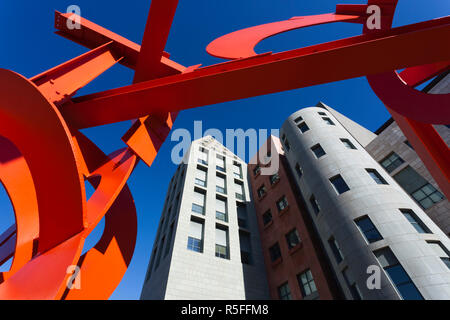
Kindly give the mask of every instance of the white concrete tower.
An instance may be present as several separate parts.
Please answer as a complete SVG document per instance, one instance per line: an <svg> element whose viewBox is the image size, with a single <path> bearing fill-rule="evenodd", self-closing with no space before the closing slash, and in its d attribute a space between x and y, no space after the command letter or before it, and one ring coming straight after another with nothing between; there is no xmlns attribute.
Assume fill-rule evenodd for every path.
<svg viewBox="0 0 450 320"><path fill-rule="evenodd" d="M396 182L368 153L364 148L373 138L372 133L320 103L318 107L303 108L291 115L283 124L280 135L290 165L326 251L332 262L332 266L347 298L352 299L450 299L450 265L449 260L450 240ZM380 270L381 288L370 289L366 283L370 275L366 272L368 267Z"/></svg>
<svg viewBox="0 0 450 320"><path fill-rule="evenodd" d="M229 300L258 299L267 299L269 295L256 218L248 185L246 163L213 138L208 136L193 142L182 164L178 168L170 183L151 258L140 299L202 299L206 300L217 299Z"/></svg>

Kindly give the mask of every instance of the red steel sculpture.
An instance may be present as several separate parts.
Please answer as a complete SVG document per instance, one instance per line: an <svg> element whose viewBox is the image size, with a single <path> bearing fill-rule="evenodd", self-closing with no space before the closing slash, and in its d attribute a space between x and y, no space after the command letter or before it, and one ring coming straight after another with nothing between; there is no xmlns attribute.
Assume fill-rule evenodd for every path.
<svg viewBox="0 0 450 320"><path fill-rule="evenodd" d="M386 106L447 197L450 198L450 150L431 124L450 124L450 94L434 95L418 91L413 88L450 68L450 57L450 16L395 28L391 27L397 0L370 0L364 5L337 5L335 13L299 17L249 28L226 35L212 42L206 49L211 55L231 60L217 65L185 67L171 60L164 49L179 0L152 0L149 17L141 47L140 46L81 17L81 29L68 29L73 15L56 12L55 26L58 34L87 47L90 51L30 79L8 70L0 69L0 179L8 193L15 211L16 223L0 236L0 264L13 257L10 271L0 273L0 299L108 299L121 280L132 258L136 240L137 222L134 202L126 182L140 159L150 166L167 136L180 110L358 77L366 76L373 90ZM263 39L285 31L334 22L360 23L364 26L362 35L284 52L256 54L253 47ZM126 120L135 121L122 139L128 146L107 156L78 130ZM132 85L74 98L78 90L118 62L136 71ZM104 216L105 230L99 242L81 256L85 239ZM381 9L381 29L370 30L367 26L369 5L378 5ZM75 265L79 267L77 276L81 276L81 288L69 289ZM84 180L92 184L96 190L87 202Z"/></svg>

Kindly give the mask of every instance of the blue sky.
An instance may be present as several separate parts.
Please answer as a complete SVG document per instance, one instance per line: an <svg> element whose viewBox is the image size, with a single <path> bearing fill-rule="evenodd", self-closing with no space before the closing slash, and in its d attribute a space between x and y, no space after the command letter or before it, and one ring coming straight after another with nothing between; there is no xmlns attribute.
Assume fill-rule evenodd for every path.
<svg viewBox="0 0 450 320"><path fill-rule="evenodd" d="M27 1L23 0L1 0L0 5L0 68L11 69L29 78L85 52L84 48L54 34L54 10L63 11L71 4L81 6L82 16L140 44L150 5L150 0L113 1L109 0L76 0L71 2L58 0ZM278 128L289 115L300 108L314 105L320 100L371 130L375 130L389 118L387 111L372 91L364 78L350 80L194 109L181 112L173 128L186 128L192 132L195 120L202 120L204 130L209 128L228 129L247 128L264 129ZM223 61L209 56L205 50L208 43L221 35L246 27L286 19L296 16L334 12L336 3L358 3L358 0L323 0L319 1L277 0L199 0L193 1L181 0L166 48L172 59L186 66L198 64L209 65ZM126 275L110 299L138 299L140 294L167 187L177 166L171 162L170 153L177 142L171 142L169 136L150 169L140 162L129 181L138 211L138 237L134 257ZM277 52L360 34L362 29L361 25L340 23L289 32L266 40L256 47L258 53L269 51ZM448 15L450 11L450 2L441 0L400 0L394 24L398 26ZM107 153L125 146L120 138L130 126L129 121L82 131ZM123 66L115 66L79 92L80 95L130 84L134 73ZM6 194L0 183L0 233L14 222L14 215ZM101 236L101 224L88 240L90 246Z"/></svg>

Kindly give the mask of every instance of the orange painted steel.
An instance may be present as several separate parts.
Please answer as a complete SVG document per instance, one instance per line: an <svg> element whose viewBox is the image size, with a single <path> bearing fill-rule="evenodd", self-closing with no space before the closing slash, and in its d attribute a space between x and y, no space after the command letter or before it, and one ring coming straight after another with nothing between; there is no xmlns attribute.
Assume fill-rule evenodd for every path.
<svg viewBox="0 0 450 320"><path fill-rule="evenodd" d="M450 16L397 28L390 28L398 0L369 0L367 5L337 5L335 13L294 18L249 28L218 38L206 50L213 55L234 60L201 68L199 64L187 68L170 59L170 55L164 50L179 0L152 0L142 47L82 17L79 29L69 29L66 25L72 14L55 13L56 33L88 48L88 52L32 78L27 79L9 70L0 69L0 181L7 191L14 208L16 223L0 236L0 265L13 256L10 271L0 273L0 299L107 299L119 284L132 259L137 233L136 210L132 196L126 183L140 159L150 166L171 130L179 110L288 90L362 76L366 76L374 91L385 104L446 195L450 198L449 177L449 150L430 123L450 124L449 95L432 95L415 91L414 87L439 73L449 69L450 49L444 40L450 38ZM362 35L280 53L255 54L254 46L265 38L294 29L334 22L360 23L364 25ZM124 120L133 120L131 127L122 139L128 146L107 156L78 129L85 128ZM136 71L132 85L76 98L76 92L118 62ZM382 30L369 30L366 25L368 5L377 4L382 8ZM85 240L104 217L105 225L102 238L82 255ZM85 179L96 189L90 199L86 199ZM80 280L81 287L72 287L74 279ZM400 75L394 70L405 69Z"/></svg>

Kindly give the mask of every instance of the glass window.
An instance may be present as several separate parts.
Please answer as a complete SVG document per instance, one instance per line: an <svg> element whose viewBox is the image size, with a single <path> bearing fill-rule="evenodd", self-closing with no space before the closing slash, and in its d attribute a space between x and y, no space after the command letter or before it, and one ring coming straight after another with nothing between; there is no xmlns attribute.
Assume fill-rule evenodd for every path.
<svg viewBox="0 0 450 320"><path fill-rule="evenodd" d="M312 195L309 200L314 212L316 215L320 212L320 208L319 204L314 195Z"/></svg>
<svg viewBox="0 0 450 320"><path fill-rule="evenodd" d="M199 152L200 150L198 161L200 163L206 165L208 164L208 151L202 147L200 147Z"/></svg>
<svg viewBox="0 0 450 320"><path fill-rule="evenodd" d="M285 146L287 151L291 150L290 149L290 145L286 137L283 142Z"/></svg>
<svg viewBox="0 0 450 320"><path fill-rule="evenodd" d="M425 225L417 216L412 210L408 209L400 209L400 210L403 214L405 217L417 231L417 232L422 233L431 233L431 232Z"/></svg>
<svg viewBox="0 0 450 320"><path fill-rule="evenodd" d="M299 165L298 162L295 167L295 169L299 179L301 178L303 174L303 170L302 169Z"/></svg>
<svg viewBox="0 0 450 320"><path fill-rule="evenodd" d="M227 212L227 205L226 200L221 200L223 199L216 198L216 219L226 222L228 221Z"/></svg>
<svg viewBox="0 0 450 320"><path fill-rule="evenodd" d="M326 113L324 112L318 112L319 115L326 116Z"/></svg>
<svg viewBox="0 0 450 320"><path fill-rule="evenodd" d="M310 269L309 269L298 275L297 276L298 283L302 293L303 298L307 297L317 292L317 288L314 281L312 273Z"/></svg>
<svg viewBox="0 0 450 320"><path fill-rule="evenodd" d="M321 148L320 144L316 144L318 145L313 146L311 149L315 155L317 159L318 158L319 158L325 155L326 154L322 147Z"/></svg>
<svg viewBox="0 0 450 320"><path fill-rule="evenodd" d="M242 174L241 165L236 162L234 162L233 167L233 173L236 178L242 179Z"/></svg>
<svg viewBox="0 0 450 320"><path fill-rule="evenodd" d="M272 215L270 210L267 210L263 215L263 222L264 226L271 222L272 220Z"/></svg>
<svg viewBox="0 0 450 320"><path fill-rule="evenodd" d="M199 168L196 169L195 178L195 184L196 184L202 187L206 187L207 176L207 172L206 171Z"/></svg>
<svg viewBox="0 0 450 320"><path fill-rule="evenodd" d="M335 125L334 123L330 118L326 117L322 117L323 120L325 120L323 121L329 125Z"/></svg>
<svg viewBox="0 0 450 320"><path fill-rule="evenodd" d="M355 220L355 222L357 225L359 229L369 243L372 243L383 239L383 238L371 220L368 216L364 216Z"/></svg>
<svg viewBox="0 0 450 320"><path fill-rule="evenodd" d="M192 211L196 213L203 214L204 214L205 195L204 193L200 192L198 191L200 190L194 190L194 200L192 206Z"/></svg>
<svg viewBox="0 0 450 320"><path fill-rule="evenodd" d="M216 227L216 237L215 256L221 258L225 259L229 259L228 240L228 231L224 229Z"/></svg>
<svg viewBox="0 0 450 320"><path fill-rule="evenodd" d="M330 177L330 182L331 182L335 189L338 194L341 194L345 192L350 190L350 189L344 180L341 176L342 175L338 175L331 178Z"/></svg>
<svg viewBox="0 0 450 320"><path fill-rule="evenodd" d="M299 124L298 123L298 127L301 132L304 133L308 131L310 129L306 123L307 122L303 122Z"/></svg>
<svg viewBox="0 0 450 320"><path fill-rule="evenodd" d="M366 169L366 170L368 173L377 184L382 184L386 185L388 184L382 176L374 169Z"/></svg>
<svg viewBox="0 0 450 320"><path fill-rule="evenodd" d="M376 251L374 253L381 265L399 292L401 296L404 300L424 300L421 294L408 275L393 253L390 248L387 247Z"/></svg>
<svg viewBox="0 0 450 320"><path fill-rule="evenodd" d="M225 194L226 192L226 181L225 177L218 175L216 177L216 191Z"/></svg>
<svg viewBox="0 0 450 320"><path fill-rule="evenodd" d="M276 174L270 176L270 181L271 185L272 185L279 181L280 178L279 177L278 173L274 173Z"/></svg>
<svg viewBox="0 0 450 320"><path fill-rule="evenodd" d="M199 252L203 252L203 223L199 221L197 221L191 220L189 224L189 233L188 238L187 249L192 251Z"/></svg>
<svg viewBox="0 0 450 320"><path fill-rule="evenodd" d="M271 247L269 249L270 256L271 258L272 263L281 257L281 252L278 242Z"/></svg>
<svg viewBox="0 0 450 320"><path fill-rule="evenodd" d="M298 117L293 121L298 124L299 122L303 121L303 118L300 116Z"/></svg>
<svg viewBox="0 0 450 320"><path fill-rule="evenodd" d="M282 300L292 300L291 293L288 283L286 282L278 288L279 299Z"/></svg>
<svg viewBox="0 0 450 320"><path fill-rule="evenodd" d="M352 143L349 139L342 138L340 139L343 144L344 144L346 148L351 149L357 149Z"/></svg>
<svg viewBox="0 0 450 320"><path fill-rule="evenodd" d="M216 155L216 169L222 172L225 172L225 157L220 155Z"/></svg>
<svg viewBox="0 0 450 320"><path fill-rule="evenodd" d="M300 238L297 230L295 229L293 229L287 234L285 236L288 246L289 249L291 249L298 245L300 242Z"/></svg>
<svg viewBox="0 0 450 320"><path fill-rule="evenodd" d="M279 211L281 211L288 207L288 202L286 197L284 195L282 198L278 200L276 204L277 204L277 207Z"/></svg>
<svg viewBox="0 0 450 320"><path fill-rule="evenodd" d="M350 281L350 278L348 274L348 267L346 267L343 271L343 276L350 290L350 292L353 298L353 300L362 300L362 296L360 291L358 287L354 281Z"/></svg>
<svg viewBox="0 0 450 320"><path fill-rule="evenodd" d="M250 235L248 232L240 231L239 232L240 247L241 253L241 262L244 264L250 264L252 263L251 250L251 244Z"/></svg>
<svg viewBox="0 0 450 320"><path fill-rule="evenodd" d="M244 201L245 199L244 192L244 188L243 184L235 180L234 182L235 190L235 195L236 199Z"/></svg>
<svg viewBox="0 0 450 320"><path fill-rule="evenodd" d="M393 171L405 161L394 152L392 152L392 153L382 160L381 160L380 164L384 167L387 172L390 173Z"/></svg>
<svg viewBox="0 0 450 320"><path fill-rule="evenodd" d="M264 185L262 185L257 191L259 198L262 198L266 193L266 189Z"/></svg>
<svg viewBox="0 0 450 320"><path fill-rule="evenodd" d="M441 192L440 192L419 174L411 167L407 166L393 177L406 192L412 196L415 201L419 203L423 209L427 209L431 207L435 204L445 199Z"/></svg>
<svg viewBox="0 0 450 320"><path fill-rule="evenodd" d="M256 165L254 169L253 168L253 172L254 176L257 176L260 172L261 170L259 165Z"/></svg>
<svg viewBox="0 0 450 320"><path fill-rule="evenodd" d="M340 263L343 259L343 255L341 250L337 242L334 238L335 237L331 237L328 241L329 244L335 258L337 263Z"/></svg>
<svg viewBox="0 0 450 320"><path fill-rule="evenodd" d="M427 241L430 246L436 255L440 257L440 258L449 269L450 269L450 255L449 251L445 248L441 242L437 241Z"/></svg>

